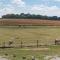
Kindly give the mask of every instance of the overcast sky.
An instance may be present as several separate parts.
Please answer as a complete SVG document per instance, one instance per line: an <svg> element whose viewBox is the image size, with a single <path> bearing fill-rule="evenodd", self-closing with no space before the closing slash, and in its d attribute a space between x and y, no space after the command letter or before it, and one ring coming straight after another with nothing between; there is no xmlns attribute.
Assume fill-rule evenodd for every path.
<svg viewBox="0 0 60 60"><path fill-rule="evenodd" d="M2 15L9 14L14 13L14 14L27 13L38 14L42 15L55 16L60 16L60 0L0 0L0 18Z"/></svg>

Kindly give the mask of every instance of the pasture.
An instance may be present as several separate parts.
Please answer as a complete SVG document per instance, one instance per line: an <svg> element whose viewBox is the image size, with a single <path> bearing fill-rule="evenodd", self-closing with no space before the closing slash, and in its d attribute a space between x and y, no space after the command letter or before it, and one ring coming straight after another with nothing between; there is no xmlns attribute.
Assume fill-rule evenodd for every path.
<svg viewBox="0 0 60 60"><path fill-rule="evenodd" d="M12 26L14 27L9 26L11 27L7 26L4 27L3 25L2 28L0 25L0 44L3 44L1 43L6 42L6 45L9 41L13 41L15 45L22 43L21 42L22 40L24 44L29 44L27 45L35 43L33 44L35 44L38 39L39 43L40 44L54 44L55 39L60 39L60 27L54 26L32 26L20 27L22 28L15 26L16 27Z"/></svg>
<svg viewBox="0 0 60 60"><path fill-rule="evenodd" d="M49 55L53 56L56 55L60 56L60 51L59 53L60 49L60 46L58 45L55 46L54 43L55 39L60 39L60 26L29 26L21 27L21 28L17 26L12 26L14 27L8 26L10 27L6 26L0 26L0 46L4 45L4 41L6 46L7 46L9 41L13 41L13 44L11 45L16 46L20 46L21 42L22 39L23 43L23 44L28 46L29 45L36 45L36 40L39 40L39 44L46 45L48 46L36 48L7 48L1 49L0 47L0 55L3 56L8 56L6 57L12 60L24 60L23 57L27 57L26 58L25 60L31 60L31 56L35 56L37 60L44 60L44 57Z"/></svg>

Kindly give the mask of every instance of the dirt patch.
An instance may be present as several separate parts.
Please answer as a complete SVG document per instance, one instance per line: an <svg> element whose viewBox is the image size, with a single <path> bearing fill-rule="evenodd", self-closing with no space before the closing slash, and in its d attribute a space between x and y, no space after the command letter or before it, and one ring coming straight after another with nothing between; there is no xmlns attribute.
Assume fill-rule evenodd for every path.
<svg viewBox="0 0 60 60"><path fill-rule="evenodd" d="M60 57L58 56L47 56L43 59L46 60L60 60Z"/></svg>
<svg viewBox="0 0 60 60"><path fill-rule="evenodd" d="M33 51L38 50L49 50L49 48L29 48L31 49L25 48L27 49L19 49L22 50L35 50Z"/></svg>
<svg viewBox="0 0 60 60"><path fill-rule="evenodd" d="M0 60L10 60L5 57L1 56L0 56Z"/></svg>

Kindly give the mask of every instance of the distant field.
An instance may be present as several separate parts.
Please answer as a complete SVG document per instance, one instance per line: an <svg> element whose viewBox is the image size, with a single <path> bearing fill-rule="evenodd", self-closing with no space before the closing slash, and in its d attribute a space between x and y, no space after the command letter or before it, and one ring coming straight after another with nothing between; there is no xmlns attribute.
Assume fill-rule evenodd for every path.
<svg viewBox="0 0 60 60"><path fill-rule="evenodd" d="M11 25L15 26L20 25L33 25L37 26L38 25L39 26L41 25L46 26L44 25L48 26L46 25L51 26L60 26L60 21L54 20L47 20L35 19L0 19L0 25Z"/></svg>

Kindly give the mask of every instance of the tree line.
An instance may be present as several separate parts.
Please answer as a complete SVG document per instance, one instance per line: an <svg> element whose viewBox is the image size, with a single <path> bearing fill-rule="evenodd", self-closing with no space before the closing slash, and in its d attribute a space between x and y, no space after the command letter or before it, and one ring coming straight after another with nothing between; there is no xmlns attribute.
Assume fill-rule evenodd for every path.
<svg viewBox="0 0 60 60"><path fill-rule="evenodd" d="M46 16L33 14L28 14L30 13L26 14L22 13L20 14L7 14L2 16L2 18L11 19L40 19L53 20L60 20L60 17L54 16Z"/></svg>

